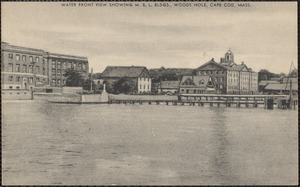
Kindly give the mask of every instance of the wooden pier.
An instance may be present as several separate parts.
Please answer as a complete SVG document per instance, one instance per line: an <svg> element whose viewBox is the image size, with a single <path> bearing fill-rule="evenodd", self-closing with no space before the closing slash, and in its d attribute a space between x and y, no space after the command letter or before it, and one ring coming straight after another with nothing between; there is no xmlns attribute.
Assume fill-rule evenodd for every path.
<svg viewBox="0 0 300 187"><path fill-rule="evenodd" d="M109 101L110 104L116 103L117 104L134 104L165 105L169 105L178 106L176 105L185 106L183 105L192 106L201 106L199 107L208 106L214 106L221 107L219 106L232 107L238 107L236 108L245 107L250 107L257 108L258 106L262 106L267 109L273 109L275 104L277 105L277 100L281 99L285 99L289 96L283 95L232 95L210 94L180 94L177 100L157 100L159 99L151 100L135 100L131 99L131 100L126 99L112 100Z"/></svg>

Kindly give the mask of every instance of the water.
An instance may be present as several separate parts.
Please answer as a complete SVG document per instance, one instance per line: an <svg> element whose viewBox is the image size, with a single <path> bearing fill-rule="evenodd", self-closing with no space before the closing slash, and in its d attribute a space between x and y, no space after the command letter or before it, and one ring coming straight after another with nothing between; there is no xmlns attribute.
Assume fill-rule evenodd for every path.
<svg viewBox="0 0 300 187"><path fill-rule="evenodd" d="M131 185L160 185L168 184L173 185L223 185L230 184L234 185L277 184L298 184L298 134L297 111L291 110L268 110L257 108L238 108L186 106L130 105L98 105L56 104L32 101L5 101L2 105L2 181L4 185L60 185Z"/></svg>

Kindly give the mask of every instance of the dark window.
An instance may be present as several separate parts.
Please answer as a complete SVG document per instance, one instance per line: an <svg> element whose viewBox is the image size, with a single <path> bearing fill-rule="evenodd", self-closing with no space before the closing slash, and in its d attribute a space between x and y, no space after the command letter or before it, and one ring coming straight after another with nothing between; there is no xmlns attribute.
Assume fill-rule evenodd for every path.
<svg viewBox="0 0 300 187"><path fill-rule="evenodd" d="M13 54L11 53L9 53L8 57L9 59L13 59Z"/></svg>
<svg viewBox="0 0 300 187"><path fill-rule="evenodd" d="M20 72L20 64L16 64L16 72Z"/></svg>
<svg viewBox="0 0 300 187"><path fill-rule="evenodd" d="M24 55L22 55L22 61L26 61L26 56Z"/></svg>
<svg viewBox="0 0 300 187"><path fill-rule="evenodd" d="M13 76L9 76L9 81L13 81Z"/></svg>
<svg viewBox="0 0 300 187"><path fill-rule="evenodd" d="M9 70L7 71L12 72L13 72L13 64L11 63L9 63Z"/></svg>

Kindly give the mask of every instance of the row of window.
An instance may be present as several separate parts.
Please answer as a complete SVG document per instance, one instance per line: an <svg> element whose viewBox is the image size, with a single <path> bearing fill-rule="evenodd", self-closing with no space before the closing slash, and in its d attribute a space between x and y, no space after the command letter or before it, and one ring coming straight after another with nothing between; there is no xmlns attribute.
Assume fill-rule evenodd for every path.
<svg viewBox="0 0 300 187"><path fill-rule="evenodd" d="M192 90L186 89L186 92L187 93L203 93L206 91L204 90ZM181 92L184 92L185 90L183 89L181 89Z"/></svg>
<svg viewBox="0 0 300 187"><path fill-rule="evenodd" d="M207 71L201 70L203 71L199 71L199 75L206 75L219 74L223 74L226 72L222 71L211 71L205 70Z"/></svg>
<svg viewBox="0 0 300 187"><path fill-rule="evenodd" d="M20 64L16 64L15 66L15 70L13 67L13 64L11 63L9 63L8 70L8 72L18 72L29 73L33 73L33 65L29 65L28 64L28 69L26 64L24 64L22 65L22 69L21 70L21 66ZM35 71L34 73L38 74L42 73L40 72L40 68L39 66L35 66ZM46 72L44 67L42 71L42 72L44 76Z"/></svg>
<svg viewBox="0 0 300 187"><path fill-rule="evenodd" d="M56 83L60 85L62 82L63 86L66 82L66 81L64 78L63 80L59 79L55 80L57 79L52 79L52 83L55 84Z"/></svg>
<svg viewBox="0 0 300 187"><path fill-rule="evenodd" d="M146 85L142 85L144 86L140 85L140 89L142 89L143 86L143 89L146 89ZM150 88L150 86L148 84L147 87L148 91Z"/></svg>
<svg viewBox="0 0 300 187"><path fill-rule="evenodd" d="M86 70L87 67L86 64L82 63L78 63L68 62L52 61L52 68L55 69L69 69L73 67L75 69L81 69Z"/></svg>
<svg viewBox="0 0 300 187"><path fill-rule="evenodd" d="M16 76L15 79L16 82L21 82L21 81L23 78L24 77ZM12 82L13 80L14 82L14 76L8 76L8 81ZM36 80L38 82L42 81L44 82L47 80L45 79L44 79L37 77ZM33 81L33 77L29 77L29 82L32 83Z"/></svg>
<svg viewBox="0 0 300 187"><path fill-rule="evenodd" d="M146 81L150 82L151 79L149 78L144 78L140 77L140 81L143 81L141 80Z"/></svg>
<svg viewBox="0 0 300 187"><path fill-rule="evenodd" d="M17 54L15 55L16 61L20 61L21 55L19 54ZM27 60L27 56L26 55L22 55L22 61L26 62L25 61ZM15 56L11 53L9 53L8 56L9 59L13 59L14 57ZM33 58L34 60L33 56L29 56L29 62L33 62ZM39 57L35 57L35 62L39 62L40 60L40 58Z"/></svg>

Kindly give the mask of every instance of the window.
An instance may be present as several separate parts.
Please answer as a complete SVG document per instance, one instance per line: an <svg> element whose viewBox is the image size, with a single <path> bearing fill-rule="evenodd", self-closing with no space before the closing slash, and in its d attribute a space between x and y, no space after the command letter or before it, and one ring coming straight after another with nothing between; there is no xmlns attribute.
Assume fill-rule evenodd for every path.
<svg viewBox="0 0 300 187"><path fill-rule="evenodd" d="M29 65L29 73L33 73L33 66L31 65Z"/></svg>
<svg viewBox="0 0 300 187"><path fill-rule="evenodd" d="M69 61L67 64L67 68L71 68L72 66L72 65Z"/></svg>
<svg viewBox="0 0 300 187"><path fill-rule="evenodd" d="M209 72L212 74L213 74L213 71Z"/></svg>
<svg viewBox="0 0 300 187"><path fill-rule="evenodd" d="M215 78L215 82L218 82L218 78L216 76Z"/></svg>
<svg viewBox="0 0 300 187"><path fill-rule="evenodd" d="M194 93L196 93L196 90L194 90Z"/></svg>
<svg viewBox="0 0 300 187"><path fill-rule="evenodd" d="M33 62L33 57L31 56L29 56L29 61L32 62Z"/></svg>
<svg viewBox="0 0 300 187"><path fill-rule="evenodd" d="M64 85L66 82L64 78L62 82L63 82Z"/></svg>
<svg viewBox="0 0 300 187"><path fill-rule="evenodd" d="M39 62L39 57L36 57L36 62Z"/></svg>
<svg viewBox="0 0 300 187"><path fill-rule="evenodd" d="M22 72L27 73L27 65L24 64L22 67Z"/></svg>
<svg viewBox="0 0 300 187"><path fill-rule="evenodd" d="M219 71L216 71L216 74L219 74Z"/></svg>
<svg viewBox="0 0 300 187"><path fill-rule="evenodd" d="M52 83L56 83L56 80L54 79L52 79Z"/></svg>
<svg viewBox="0 0 300 187"><path fill-rule="evenodd" d="M204 80L200 80L199 83L200 84L204 84Z"/></svg>
<svg viewBox="0 0 300 187"><path fill-rule="evenodd" d="M145 90L145 86L144 84L144 88Z"/></svg>
<svg viewBox="0 0 300 187"><path fill-rule="evenodd" d="M35 69L35 73L39 74L40 73L39 69L40 70L39 66L36 66Z"/></svg>
<svg viewBox="0 0 300 187"><path fill-rule="evenodd" d="M79 70L80 68L81 70L82 65L80 62L78 65Z"/></svg>
<svg viewBox="0 0 300 187"><path fill-rule="evenodd" d="M22 61L26 61L26 56L24 55L22 55ZM30 62L32 62L31 60Z"/></svg>
<svg viewBox="0 0 300 187"><path fill-rule="evenodd" d="M18 87L17 85L16 89L20 89L19 85Z"/></svg>
<svg viewBox="0 0 300 187"><path fill-rule="evenodd" d="M54 68L56 68L56 64L55 61L52 61L52 68L56 69Z"/></svg>
<svg viewBox="0 0 300 187"><path fill-rule="evenodd" d="M187 88L186 93L189 93L189 90Z"/></svg>
<svg viewBox="0 0 300 187"><path fill-rule="evenodd" d="M200 75L204 75L204 71L199 72L202 74Z"/></svg>
<svg viewBox="0 0 300 187"><path fill-rule="evenodd" d="M58 84L61 84L61 80L59 78L58 80Z"/></svg>
<svg viewBox="0 0 300 187"><path fill-rule="evenodd" d="M20 55L18 53L16 56L16 60L19 61L20 61Z"/></svg>
<svg viewBox="0 0 300 187"><path fill-rule="evenodd" d="M58 61L57 64L57 68L60 69L61 67L61 62Z"/></svg>
<svg viewBox="0 0 300 187"><path fill-rule="evenodd" d="M86 65L84 64L82 64L82 69L85 70L86 69Z"/></svg>
<svg viewBox="0 0 300 187"><path fill-rule="evenodd" d="M8 57L9 59L13 59L13 54L11 53L9 53Z"/></svg>
<svg viewBox="0 0 300 187"><path fill-rule="evenodd" d="M62 62L62 69L66 69L66 63Z"/></svg>
<svg viewBox="0 0 300 187"><path fill-rule="evenodd" d="M35 79L37 80L35 81L38 81L39 83L40 79L39 77Z"/></svg>
<svg viewBox="0 0 300 187"><path fill-rule="evenodd" d="M13 81L13 76L9 76L9 81Z"/></svg>
<svg viewBox="0 0 300 187"><path fill-rule="evenodd" d="M20 64L16 64L16 72L20 72Z"/></svg>
<svg viewBox="0 0 300 187"><path fill-rule="evenodd" d="M9 63L9 70L7 71L12 72L13 72L13 64L11 63Z"/></svg>
<svg viewBox="0 0 300 187"><path fill-rule="evenodd" d="M12 89L14 87L10 86L9 85L9 89ZM11 93L10 92L10 94L11 94Z"/></svg>
<svg viewBox="0 0 300 187"><path fill-rule="evenodd" d="M149 84L148 86L148 91L149 89Z"/></svg>
<svg viewBox="0 0 300 187"><path fill-rule="evenodd" d="M33 77L30 77L29 82L32 83L33 83Z"/></svg>
<svg viewBox="0 0 300 187"><path fill-rule="evenodd" d="M20 77L16 77L16 81L19 82L20 82Z"/></svg>
<svg viewBox="0 0 300 187"><path fill-rule="evenodd" d="M140 85L140 89L142 89L142 85Z"/></svg>
<svg viewBox="0 0 300 187"><path fill-rule="evenodd" d="M55 69L52 69L52 75L56 76L55 75L56 73Z"/></svg>
<svg viewBox="0 0 300 187"><path fill-rule="evenodd" d="M45 68L43 68L43 75L45 75Z"/></svg>
<svg viewBox="0 0 300 187"><path fill-rule="evenodd" d="M220 85L220 89L223 89L223 85Z"/></svg>

